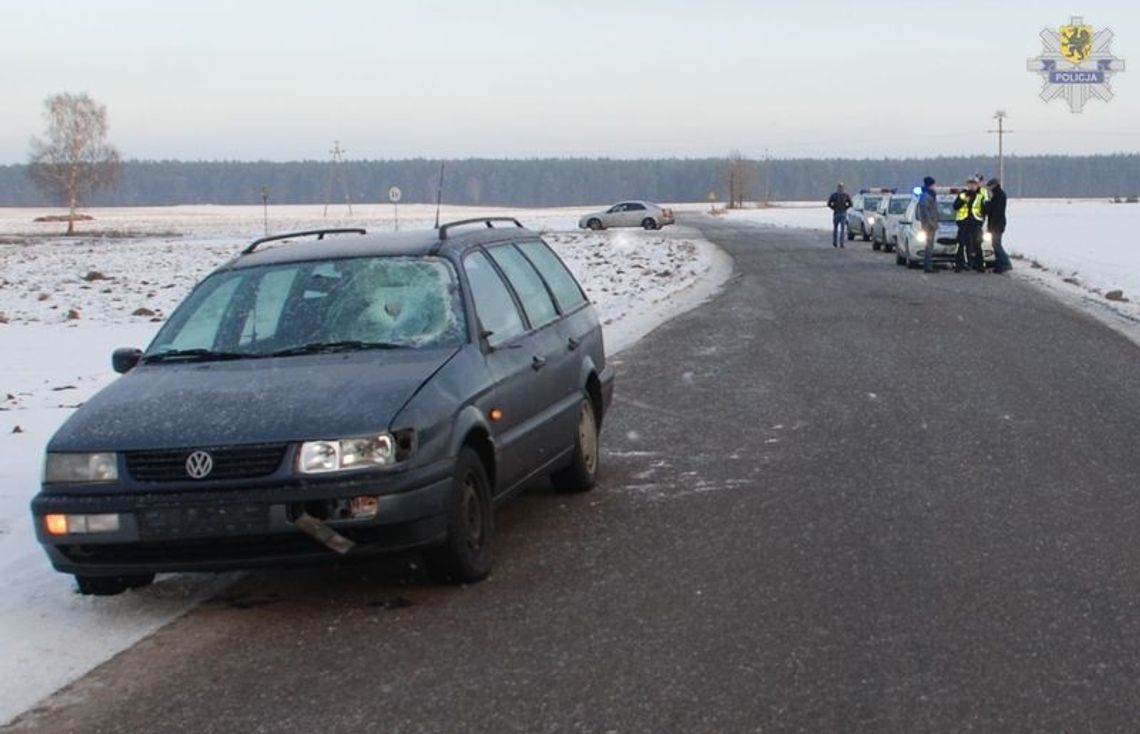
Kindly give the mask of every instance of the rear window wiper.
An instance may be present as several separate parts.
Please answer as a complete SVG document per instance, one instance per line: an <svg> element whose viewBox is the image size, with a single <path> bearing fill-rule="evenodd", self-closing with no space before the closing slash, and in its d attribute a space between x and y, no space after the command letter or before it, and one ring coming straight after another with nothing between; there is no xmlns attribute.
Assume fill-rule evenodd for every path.
<svg viewBox="0 0 1140 734"><path fill-rule="evenodd" d="M343 341L316 342L294 347L278 350L265 355L272 357L300 355L344 351L352 351L386 349L399 349L405 345L388 342L381 342L354 340L341 340Z"/></svg>
<svg viewBox="0 0 1140 734"><path fill-rule="evenodd" d="M177 349L160 352L144 356L143 361L147 363L179 359L203 361L220 360L229 360L255 358L260 355L250 353L218 351L202 348Z"/></svg>

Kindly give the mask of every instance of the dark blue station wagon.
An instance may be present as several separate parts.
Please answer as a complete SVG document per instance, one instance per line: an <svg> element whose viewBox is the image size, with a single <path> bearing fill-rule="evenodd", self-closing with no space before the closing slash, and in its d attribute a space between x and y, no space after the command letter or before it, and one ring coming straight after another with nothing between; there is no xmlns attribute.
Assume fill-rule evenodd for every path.
<svg viewBox="0 0 1140 734"><path fill-rule="evenodd" d="M111 361L122 376L77 410L48 443L43 484L31 505L38 538L58 571L75 575L82 594L112 594L151 583L156 572L213 571L317 561L382 551L423 549L427 568L436 579L477 582L492 570L493 507L536 477L549 475L556 490L575 492L593 488L598 469L599 432L614 389L597 314L574 277L542 238L514 220L482 219L450 223L432 231L368 235L362 230L322 230L261 239L199 283L166 322L146 351L119 349Z"/></svg>

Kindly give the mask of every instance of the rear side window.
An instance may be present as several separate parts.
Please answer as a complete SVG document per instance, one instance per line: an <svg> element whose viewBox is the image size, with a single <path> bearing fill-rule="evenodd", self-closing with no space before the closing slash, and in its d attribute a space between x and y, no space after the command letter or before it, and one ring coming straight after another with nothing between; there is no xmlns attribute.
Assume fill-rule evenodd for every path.
<svg viewBox="0 0 1140 734"><path fill-rule="evenodd" d="M502 344L523 333L525 329L520 315L513 299L505 284L486 255L478 251L464 259L464 269L467 275L476 309L482 328L492 333L488 337L488 344L495 346Z"/></svg>
<svg viewBox="0 0 1140 734"><path fill-rule="evenodd" d="M644 205L636 203L631 203L626 206L628 211L643 211L647 208Z"/></svg>
<svg viewBox="0 0 1140 734"><path fill-rule="evenodd" d="M504 272L520 299L532 328L539 328L557 319L557 311L551 297L537 271L523 255L511 245L504 245L488 249L491 255Z"/></svg>
<svg viewBox="0 0 1140 734"><path fill-rule="evenodd" d="M543 241L532 241L519 244L519 248L537 269L553 292L560 308L563 313L568 313L584 303L586 299L576 280L555 253Z"/></svg>

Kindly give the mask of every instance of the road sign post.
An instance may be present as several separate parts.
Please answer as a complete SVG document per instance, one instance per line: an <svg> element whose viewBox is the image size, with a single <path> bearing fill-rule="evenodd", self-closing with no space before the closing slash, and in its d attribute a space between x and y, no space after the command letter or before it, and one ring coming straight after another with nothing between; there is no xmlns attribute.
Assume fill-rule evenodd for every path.
<svg viewBox="0 0 1140 734"><path fill-rule="evenodd" d="M402 197L402 193L400 188L396 186L391 186L388 191L388 199L392 202L394 209L394 225L395 231L399 231L398 210L398 204Z"/></svg>

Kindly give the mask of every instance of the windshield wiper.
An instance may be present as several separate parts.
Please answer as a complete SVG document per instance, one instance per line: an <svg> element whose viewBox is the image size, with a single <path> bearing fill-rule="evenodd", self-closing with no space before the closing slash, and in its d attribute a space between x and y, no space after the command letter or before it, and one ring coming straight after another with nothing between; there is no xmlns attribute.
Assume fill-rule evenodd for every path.
<svg viewBox="0 0 1140 734"><path fill-rule="evenodd" d="M341 340L343 341L316 342L272 352L265 356L276 357L334 352L385 349L396 349L401 348L405 345L387 342L379 342L355 340Z"/></svg>
<svg viewBox="0 0 1140 734"><path fill-rule="evenodd" d="M202 361L223 360L231 360L251 358L255 358L260 355L250 353L218 351L202 348L195 348L193 349L175 349L144 356L143 361L147 363L179 359Z"/></svg>

